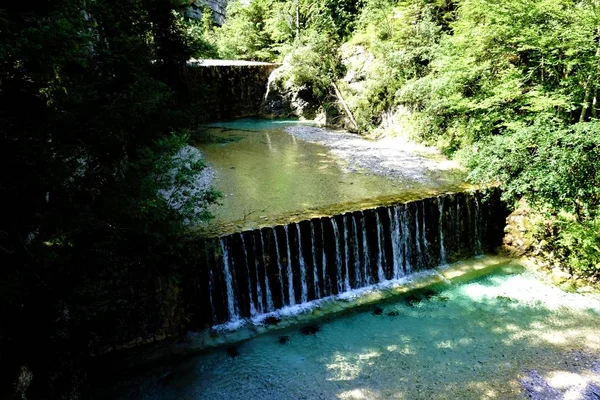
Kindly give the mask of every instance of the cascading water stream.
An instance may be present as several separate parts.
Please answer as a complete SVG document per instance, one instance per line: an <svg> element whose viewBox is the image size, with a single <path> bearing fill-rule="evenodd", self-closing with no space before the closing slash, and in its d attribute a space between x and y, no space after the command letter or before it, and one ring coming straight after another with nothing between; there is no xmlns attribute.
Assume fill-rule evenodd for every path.
<svg viewBox="0 0 600 400"><path fill-rule="evenodd" d="M480 213L480 208L478 196L474 195L475 211L474 227L475 235L475 242L476 248L475 246L476 255L479 256L483 255L480 233L481 218Z"/></svg>
<svg viewBox="0 0 600 400"><path fill-rule="evenodd" d="M253 293L251 285L250 274L248 259L248 255L244 239L244 235L240 235L241 239L242 247L244 255L244 260L246 268L246 272L248 289L248 301L250 309L251 316L257 316L257 310L255 305L256 301L253 298Z"/></svg>
<svg viewBox="0 0 600 400"><path fill-rule="evenodd" d="M256 280L257 302L257 310L259 314L263 313L265 301L262 290L260 277L259 276L259 258L257 255L257 251L256 240L253 236L253 252L254 256L255 274Z"/></svg>
<svg viewBox="0 0 600 400"><path fill-rule="evenodd" d="M363 253L363 285L371 285L371 280L369 272L371 267L370 260L369 250L367 240L366 221L364 212L361 212L362 220L362 231Z"/></svg>
<svg viewBox="0 0 600 400"><path fill-rule="evenodd" d="M279 281L280 285L280 292L282 301L282 305L285 305L284 290L284 289L281 260L278 241L275 228L272 228L274 242L275 244L278 272Z"/></svg>
<svg viewBox="0 0 600 400"><path fill-rule="evenodd" d="M383 282L385 279L383 266L385 262L385 254L384 250L385 250L383 242L383 230L381 226L380 217L379 219L379 214L376 213L376 225L377 233L378 249L377 256L378 278L378 282Z"/></svg>
<svg viewBox="0 0 600 400"><path fill-rule="evenodd" d="M347 291L351 289L349 277L349 237L347 223L347 215L343 216L344 240L344 291Z"/></svg>
<svg viewBox="0 0 600 400"><path fill-rule="evenodd" d="M269 280L267 268L267 261L266 263L267 258L265 255L265 250L264 239L262 230L260 230L260 238L262 254L263 263L265 275L266 298L267 302L267 311L270 312L274 311L275 309L272 297Z"/></svg>
<svg viewBox="0 0 600 400"><path fill-rule="evenodd" d="M443 219L443 203L441 197L437 197L437 202L439 215L438 224L439 235L440 253L440 265L444 266L447 265L446 250L444 243Z"/></svg>
<svg viewBox="0 0 600 400"><path fill-rule="evenodd" d="M388 215L390 222L390 236L392 240L393 268L393 279L398 279L399 277L400 254L401 250L400 245L399 224L396 212L391 209L393 208L388 208Z"/></svg>
<svg viewBox="0 0 600 400"><path fill-rule="evenodd" d="M229 316L229 320L233 322L239 320L239 313L236 300L234 293L233 286L233 280L230 268L229 257L228 252L223 239L220 239L220 244L222 253L223 267L224 274L226 287L227 299L228 310Z"/></svg>
<svg viewBox="0 0 600 400"><path fill-rule="evenodd" d="M315 243L315 231L313 222L311 220L310 224L311 232L311 244L313 267L313 275L315 298L320 298L319 278L318 274L317 263Z"/></svg>
<svg viewBox="0 0 600 400"><path fill-rule="evenodd" d="M417 269L421 269L423 266L423 254L421 250L421 237L419 224L420 224L418 213L418 206L415 210L415 242L417 257Z"/></svg>
<svg viewBox="0 0 600 400"><path fill-rule="evenodd" d="M293 276L291 258L290 242L289 238L288 227L286 224L284 227L287 249L287 269L288 291L288 305L295 305L296 303L295 298L295 294L293 280Z"/></svg>
<svg viewBox="0 0 600 400"><path fill-rule="evenodd" d="M299 224L296 224L297 231L298 247L298 259L300 271L301 279L301 302L304 303L308 301L308 292L306 278L306 267L303 254L301 239L301 233Z"/></svg>
<svg viewBox="0 0 600 400"><path fill-rule="evenodd" d="M407 214L407 209L406 205L404 205L401 212L402 238L403 255L404 263L404 274L410 274L413 270L411 262L411 258L410 235Z"/></svg>
<svg viewBox="0 0 600 400"><path fill-rule="evenodd" d="M213 263L209 261L210 257L209 256L208 245L205 248L205 256L208 268L208 282L209 302L211 310L211 321L214 325L215 321L215 310L213 298Z"/></svg>
<svg viewBox="0 0 600 400"><path fill-rule="evenodd" d="M334 238L336 249L336 269L338 294L343 292L341 274L342 262L342 258L340 248L340 242L339 244L340 238L339 231L336 221L335 223L335 218L331 218L331 222L334 234Z"/></svg>
<svg viewBox="0 0 600 400"><path fill-rule="evenodd" d="M360 270L359 248L358 239L358 232L356 223L356 219L354 215L352 215L352 224L353 238L354 258L355 280L355 287L360 287L364 279L361 279Z"/></svg>
<svg viewBox="0 0 600 400"><path fill-rule="evenodd" d="M323 291L323 295L329 295L330 292L327 289L327 262L325 249L324 242L325 244L324 228L324 224L321 220L321 237L322 265L322 273Z"/></svg>
<svg viewBox="0 0 600 400"><path fill-rule="evenodd" d="M378 288L405 282L413 272L427 270L447 263L448 259L481 254L486 248L493 248L493 237L503 230L502 220L492 220L497 214L476 195L460 193L442 196L417 202L390 206L290 224L268 230L247 231L220 238L220 252L205 255L207 265L203 281L205 292L199 298L206 302L202 309L208 311L204 323L217 324L235 322L232 327L239 326L240 318L252 318L256 321L283 308L286 314L317 306L322 299L341 295L348 296L363 293L362 289L372 285ZM285 249L280 253L281 242L285 240ZM206 251L211 252L210 244Z"/></svg>
<svg viewBox="0 0 600 400"><path fill-rule="evenodd" d="M428 253L429 247L427 236L426 220L425 213L426 215L425 208L425 204L423 203L421 204L422 208L422 232L423 254L423 262L427 265L429 261Z"/></svg>

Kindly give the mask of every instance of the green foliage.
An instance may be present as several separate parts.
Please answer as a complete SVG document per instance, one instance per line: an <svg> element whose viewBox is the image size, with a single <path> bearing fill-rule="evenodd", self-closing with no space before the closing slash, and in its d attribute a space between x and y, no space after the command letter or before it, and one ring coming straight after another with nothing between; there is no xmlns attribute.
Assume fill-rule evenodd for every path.
<svg viewBox="0 0 600 400"><path fill-rule="evenodd" d="M0 127L0 167L7 172L0 183L0 195L3 199L0 221L0 315L5 323L0 325L1 378L12 379L15 367L27 362L36 376L30 397L59 397L62 389L54 379L63 376L61 363L81 357L110 342L117 343L162 331L164 324L159 315L145 315L144 310L162 308L148 300L156 297L155 282L177 273L171 261L177 255L178 237L186 231L185 222L206 217L206 206L215 200L214 192L181 193L179 207L172 207L162 193L174 184L189 183L203 167L197 159L172 173L186 136L171 134L182 130L188 123L183 117L186 60L191 56L188 40L169 0L155 0L140 2L55 1L39 7L32 3L14 2L5 6L0 22ZM193 201L201 208L189 207Z"/></svg>
<svg viewBox="0 0 600 400"><path fill-rule="evenodd" d="M227 8L227 22L220 28L215 29L215 40L219 57L225 59L238 59L268 61L273 60L276 56L273 48L276 43L271 34L268 28L269 18L275 3L271 0L257 0L252 2L248 5L244 5L238 1L230 2Z"/></svg>
<svg viewBox="0 0 600 400"><path fill-rule="evenodd" d="M366 87L355 107L356 118L361 131L370 131L380 123L381 114L399 104L397 93L405 91L409 82L426 76L430 71L430 64L438 51L438 45L443 29L443 21L440 21L440 8L427 2L417 1L390 2L386 0L371 0L366 2L359 20L360 33L354 37L353 42L358 45L365 45L374 55L376 60L370 70Z"/></svg>
<svg viewBox="0 0 600 400"><path fill-rule="evenodd" d="M555 250L557 254L571 270L571 272L580 275L596 275L600 269L600 217L586 221L580 222L570 220L562 219L559 223L560 228L555 245Z"/></svg>
<svg viewBox="0 0 600 400"><path fill-rule="evenodd" d="M343 72L339 53L335 49L335 45L332 39L320 34L315 31L309 31L300 41L290 54L290 63L291 67L283 78L296 87L306 87L311 89L313 94L317 98L322 98L329 92L331 85Z"/></svg>
<svg viewBox="0 0 600 400"><path fill-rule="evenodd" d="M504 194L507 199L515 200L525 196L537 206L549 206L555 210L565 210L584 218L596 213L600 204L600 123L596 122L580 123L565 127L556 126L550 121L541 121L531 126L480 141L469 155L468 164L471 169L471 179L487 183L500 183L504 189Z"/></svg>

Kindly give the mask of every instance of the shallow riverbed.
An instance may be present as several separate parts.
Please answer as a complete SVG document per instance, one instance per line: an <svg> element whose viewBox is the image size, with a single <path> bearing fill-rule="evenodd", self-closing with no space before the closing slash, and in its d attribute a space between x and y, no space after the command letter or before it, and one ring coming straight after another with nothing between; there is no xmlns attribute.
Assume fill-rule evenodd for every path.
<svg viewBox="0 0 600 400"><path fill-rule="evenodd" d="M516 399L523 398L592 399L600 386L600 302L598 298L565 293L540 281L535 274L508 264L489 275L467 283L441 286L404 297L398 297L380 304L381 312L375 313L375 306L321 323L316 334L302 334L298 327L262 335L237 346L237 355L218 349L182 362L158 367L126 382L122 386L128 388L121 398L140 399L381 399L385 398L404 399Z"/></svg>
<svg viewBox="0 0 600 400"><path fill-rule="evenodd" d="M442 192L462 190L464 177L455 164L418 153L415 148L393 142L370 142L355 135L314 128L297 121L277 121L247 119L223 123L216 123L207 129L207 139L196 144L214 171L216 188L224 194L221 206L211 209L216 217L214 224L236 223L235 230L251 228L311 216L333 214L327 211L334 206L337 214L341 210L364 209L366 204L377 204L378 200L394 198L405 201L431 196ZM358 149L353 158L344 157L348 146Z"/></svg>

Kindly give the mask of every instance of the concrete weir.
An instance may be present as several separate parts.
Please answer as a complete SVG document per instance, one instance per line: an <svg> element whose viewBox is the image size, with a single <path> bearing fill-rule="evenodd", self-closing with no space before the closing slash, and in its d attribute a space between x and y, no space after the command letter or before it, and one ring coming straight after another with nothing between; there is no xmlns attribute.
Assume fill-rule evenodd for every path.
<svg viewBox="0 0 600 400"><path fill-rule="evenodd" d="M206 116L208 120L225 120L237 118L258 116L261 103L265 95L269 76L280 64L233 60L199 60L193 59L188 62L188 80L193 91L197 93L200 101L198 112L210 112Z"/></svg>
<svg viewBox="0 0 600 400"><path fill-rule="evenodd" d="M411 279L414 274L430 270L448 263L479 256L493 250L502 236L505 209L497 189L485 191L449 194L415 201L347 212L339 215L310 219L273 227L243 231L208 239L198 244L205 247L206 262L199 266L197 279L188 281L186 292L193 295L194 301L187 302L198 326L210 326L218 330L236 329L247 321L259 321L271 315L307 310L323 299L347 297L376 286L384 286Z"/></svg>

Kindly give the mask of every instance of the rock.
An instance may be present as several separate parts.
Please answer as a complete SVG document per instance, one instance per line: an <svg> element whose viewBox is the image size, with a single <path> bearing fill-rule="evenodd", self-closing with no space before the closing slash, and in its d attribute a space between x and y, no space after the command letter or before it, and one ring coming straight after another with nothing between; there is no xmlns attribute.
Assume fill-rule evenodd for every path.
<svg viewBox="0 0 600 400"><path fill-rule="evenodd" d="M280 336L278 339L278 343L283 344L287 344L290 340L290 336L286 336L288 335L284 336Z"/></svg>
<svg viewBox="0 0 600 400"><path fill-rule="evenodd" d="M311 88L305 85L298 87L294 86L287 77L287 73L292 67L290 63L290 58L286 57L281 66L273 71L269 77L267 87L267 91L260 108L260 115L267 118L285 118L296 117L309 120L323 119L319 105L319 101L314 96Z"/></svg>
<svg viewBox="0 0 600 400"><path fill-rule="evenodd" d="M422 299L418 296L414 294L410 294L406 296L403 299L407 305L413 307L420 303Z"/></svg>
<svg viewBox="0 0 600 400"><path fill-rule="evenodd" d="M593 289L592 287L588 285L578 288L577 291L579 293L590 293L594 291L594 287Z"/></svg>
<svg viewBox="0 0 600 400"><path fill-rule="evenodd" d="M226 351L227 355L233 359L235 359L238 355L239 357L239 352L237 348L235 346L231 346L226 349Z"/></svg>
<svg viewBox="0 0 600 400"><path fill-rule="evenodd" d="M183 10L183 14L186 18L193 19L201 20L205 8L209 8L212 12L212 19L214 23L220 26L225 23L226 15L226 9L229 2L228 0L201 0L199 1L194 1L187 7Z"/></svg>
<svg viewBox="0 0 600 400"><path fill-rule="evenodd" d="M309 325L301 328L300 330L303 335L314 335L318 332L320 331L320 327L317 325Z"/></svg>
<svg viewBox="0 0 600 400"><path fill-rule="evenodd" d="M399 312L397 311L391 311L387 313L388 316L395 317L399 315Z"/></svg>
<svg viewBox="0 0 600 400"><path fill-rule="evenodd" d="M281 319L275 316L270 316L266 318L265 317L264 323L267 325L277 325L281 320Z"/></svg>
<svg viewBox="0 0 600 400"><path fill-rule="evenodd" d="M381 307L377 306L373 309L373 314L376 315L382 315L383 313L383 309Z"/></svg>

